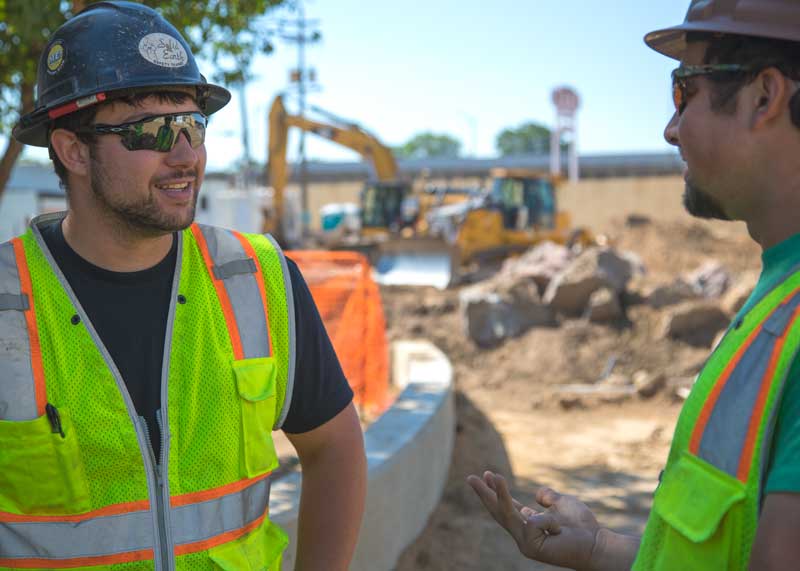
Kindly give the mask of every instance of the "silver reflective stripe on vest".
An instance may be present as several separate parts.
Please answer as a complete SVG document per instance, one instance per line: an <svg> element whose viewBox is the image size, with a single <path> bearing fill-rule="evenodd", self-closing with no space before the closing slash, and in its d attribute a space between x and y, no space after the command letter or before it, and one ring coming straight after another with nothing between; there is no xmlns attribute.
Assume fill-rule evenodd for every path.
<svg viewBox="0 0 800 571"><path fill-rule="evenodd" d="M26 296L22 296L18 269L12 242L0 243L0 297L4 302L0 309L0 420L18 421L36 419L38 415L36 404L35 384L32 367L30 341L24 312L20 307L29 307L30 303Z"/></svg>
<svg viewBox="0 0 800 571"><path fill-rule="evenodd" d="M206 241L209 253L214 265L213 271L215 278L222 281L231 303L239 332L244 358L270 357L270 349L267 322L257 278L255 263L246 253L238 239L229 230L202 225L198 225Z"/></svg>
<svg viewBox="0 0 800 571"><path fill-rule="evenodd" d="M177 507L171 509L172 535L175 545L183 545L211 539L224 533L241 529L264 515L268 508L270 489L270 478L266 477L241 491L212 500Z"/></svg>
<svg viewBox="0 0 800 571"><path fill-rule="evenodd" d="M296 361L296 326L293 289L286 259L282 250L275 239L271 235L267 234L265 236L270 242L277 253L280 259L284 283L287 312L289 346L287 382L282 410L277 419L273 428L275 430L281 428L288 414L292 398Z"/></svg>
<svg viewBox="0 0 800 571"><path fill-rule="evenodd" d="M111 555L153 548L150 514L149 510L136 512L97 517L78 522L36 522L18 523L0 522L0 558L42 558L64 559Z"/></svg>
<svg viewBox="0 0 800 571"><path fill-rule="evenodd" d="M780 306L766 319L756 337L744 353L721 392L709 418L699 445L698 456L735 478L738 474L739 464L754 407L778 339L782 336L791 323L792 316L800 303L800 294L797 294Z"/></svg>

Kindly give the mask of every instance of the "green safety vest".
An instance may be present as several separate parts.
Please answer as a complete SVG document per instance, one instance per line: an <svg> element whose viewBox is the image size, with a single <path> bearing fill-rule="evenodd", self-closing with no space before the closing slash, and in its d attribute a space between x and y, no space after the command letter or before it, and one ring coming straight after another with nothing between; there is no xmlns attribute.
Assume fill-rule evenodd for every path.
<svg viewBox="0 0 800 571"><path fill-rule="evenodd" d="M746 570L757 528L776 417L787 376L800 348L800 272L796 270L764 296L729 330L702 370L680 414L667 463L655 495L653 506L633 570Z"/></svg>
<svg viewBox="0 0 800 571"><path fill-rule="evenodd" d="M158 419L162 435L161 458L155 459L144 419L137 416L123 379L42 239L38 226L64 217L60 213L35 219L26 235L0 245L0 569L70 569L116 571L277 570L288 538L268 517L270 473L279 464L270 433L283 423L291 397L294 368L294 319L290 279L284 257L272 238L195 224L178 235L178 254L168 318Z"/></svg>

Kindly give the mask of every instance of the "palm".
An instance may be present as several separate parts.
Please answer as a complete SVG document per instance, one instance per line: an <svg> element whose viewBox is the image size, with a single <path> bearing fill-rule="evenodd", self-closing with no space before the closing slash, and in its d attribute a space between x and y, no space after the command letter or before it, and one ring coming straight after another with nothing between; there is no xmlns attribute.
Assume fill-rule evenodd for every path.
<svg viewBox="0 0 800 571"><path fill-rule="evenodd" d="M500 476L487 472L482 479L475 476L469 477L469 482L495 520L511 534L521 553L530 559L580 569L588 565L594 547L596 534L599 528L596 518L587 506L572 496L561 495L547 488L542 488L537 492L536 499L545 509L541 511L522 505L511 497L504 479Z"/></svg>

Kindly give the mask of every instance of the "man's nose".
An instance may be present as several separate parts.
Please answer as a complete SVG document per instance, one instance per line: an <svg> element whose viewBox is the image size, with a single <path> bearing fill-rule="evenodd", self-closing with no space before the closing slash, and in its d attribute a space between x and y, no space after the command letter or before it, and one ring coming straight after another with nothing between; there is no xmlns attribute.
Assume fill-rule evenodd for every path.
<svg viewBox="0 0 800 571"><path fill-rule="evenodd" d="M664 133L664 137L666 141L670 144L675 146L679 146L678 129L679 116L677 110L673 115L668 123L665 128Z"/></svg>
<svg viewBox="0 0 800 571"><path fill-rule="evenodd" d="M181 131L173 148L168 154L167 160L168 164L176 166L181 165L194 165L198 160L197 150L192 147L190 141L188 132Z"/></svg>

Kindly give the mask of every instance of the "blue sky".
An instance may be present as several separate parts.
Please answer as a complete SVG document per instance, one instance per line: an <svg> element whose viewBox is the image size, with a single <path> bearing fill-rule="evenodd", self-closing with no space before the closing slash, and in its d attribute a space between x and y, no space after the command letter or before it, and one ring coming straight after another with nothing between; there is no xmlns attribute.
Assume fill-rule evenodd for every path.
<svg viewBox="0 0 800 571"><path fill-rule="evenodd" d="M531 120L551 126L555 113L549 97L552 89L563 84L574 87L583 99L578 116L580 152L586 154L667 150L661 132L672 111L668 74L676 63L648 49L641 39L646 32L682 22L689 0L493 0L429 0L425 2L377 0L305 0L306 17L319 19L323 41L307 49L307 62L315 68L322 89L309 97L310 102L363 125L388 144L400 144L421 131L451 134L462 141L465 154L486 157L496 155L495 138L499 130ZM256 77L246 88L252 157L262 162L266 156L266 112L275 94L286 89L289 69L296 65L297 48L278 40L273 55L256 59L252 70ZM207 140L210 170L222 170L242 157L240 106L238 92L229 106L213 117ZM358 155L312 136L307 138L308 157L327 160L358 160ZM290 157L297 151L296 135L290 141ZM271 17L292 16L286 11L274 11Z"/></svg>

